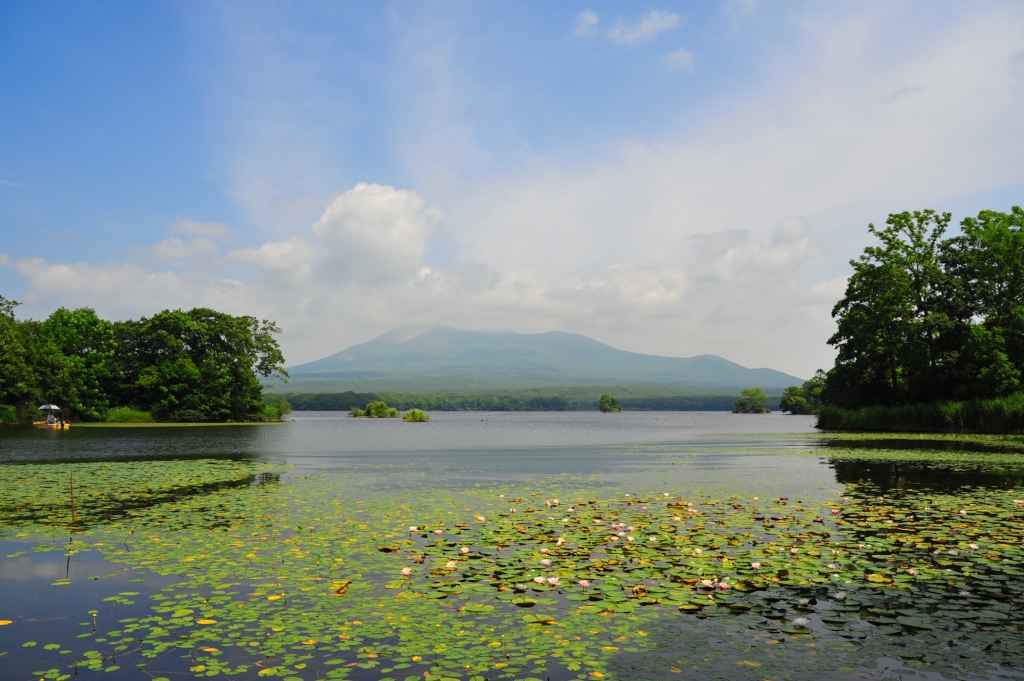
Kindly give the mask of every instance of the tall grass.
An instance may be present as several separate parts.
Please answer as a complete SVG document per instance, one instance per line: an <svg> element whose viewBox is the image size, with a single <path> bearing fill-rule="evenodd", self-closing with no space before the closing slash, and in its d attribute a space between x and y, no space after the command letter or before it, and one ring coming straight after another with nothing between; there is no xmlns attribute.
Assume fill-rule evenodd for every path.
<svg viewBox="0 0 1024 681"><path fill-rule="evenodd" d="M154 418L150 412L135 409L127 407L119 407L109 409L104 416L104 421L119 423L140 423L153 422Z"/></svg>
<svg viewBox="0 0 1024 681"><path fill-rule="evenodd" d="M821 407L816 427L826 430L858 430L908 432L997 433L1024 433L1024 391L1004 397L991 399L935 403L894 407L868 407L855 410L849 410L832 407Z"/></svg>

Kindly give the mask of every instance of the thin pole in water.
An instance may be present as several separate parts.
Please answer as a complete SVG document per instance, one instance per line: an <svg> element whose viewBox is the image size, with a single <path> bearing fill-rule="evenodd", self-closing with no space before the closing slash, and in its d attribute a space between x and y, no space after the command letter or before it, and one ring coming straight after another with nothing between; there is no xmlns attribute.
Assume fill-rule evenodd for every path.
<svg viewBox="0 0 1024 681"><path fill-rule="evenodd" d="M73 480L73 471L70 474L70 487L71 507L72 521L74 522L76 518L75 517L74 499Z"/></svg>

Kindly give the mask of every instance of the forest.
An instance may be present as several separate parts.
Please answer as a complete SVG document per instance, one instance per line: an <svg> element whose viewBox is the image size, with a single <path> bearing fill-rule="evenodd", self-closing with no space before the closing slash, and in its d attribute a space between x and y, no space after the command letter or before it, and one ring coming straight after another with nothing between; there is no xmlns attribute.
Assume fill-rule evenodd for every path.
<svg viewBox="0 0 1024 681"><path fill-rule="evenodd" d="M51 402L61 407L61 418L73 421L237 421L278 419L288 408L284 401L265 403L259 377L286 376L283 355L274 336L281 331L274 322L246 316L233 316L210 309L166 310L137 320L111 321L101 319L91 308L68 309L61 307L43 321L16 319L17 302L0 296L0 423L33 421L41 404Z"/></svg>

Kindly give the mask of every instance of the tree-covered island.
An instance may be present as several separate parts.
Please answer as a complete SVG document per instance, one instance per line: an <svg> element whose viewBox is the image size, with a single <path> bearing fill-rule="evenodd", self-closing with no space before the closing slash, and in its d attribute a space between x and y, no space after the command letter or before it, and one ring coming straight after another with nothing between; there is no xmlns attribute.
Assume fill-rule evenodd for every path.
<svg viewBox="0 0 1024 681"><path fill-rule="evenodd" d="M287 377L282 353L274 336L281 331L274 322L247 316L233 316L210 309L165 310L147 318L114 322L102 319L91 308L58 309L43 321L16 319L17 302L0 296L0 422L32 422L38 406L45 402L58 402L63 419L89 421L154 421L201 422L277 420L291 409L282 398L266 403L258 376Z"/></svg>

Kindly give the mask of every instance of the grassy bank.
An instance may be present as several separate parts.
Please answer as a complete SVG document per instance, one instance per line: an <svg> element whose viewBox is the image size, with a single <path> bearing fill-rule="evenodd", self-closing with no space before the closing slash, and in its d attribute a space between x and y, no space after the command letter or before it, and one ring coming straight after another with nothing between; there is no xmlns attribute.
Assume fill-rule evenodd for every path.
<svg viewBox="0 0 1024 681"><path fill-rule="evenodd" d="M643 387L592 387L588 386L463 393L420 394L381 392L287 393L270 393L285 398L296 411L347 411L354 407L361 408L371 402L381 400L400 410L419 409L430 411L597 411L601 393L609 393L616 397L623 408L629 411L732 411L740 391L733 393L723 389L716 392L690 392L669 386ZM779 395L771 397L769 407L778 410Z"/></svg>
<svg viewBox="0 0 1024 681"><path fill-rule="evenodd" d="M960 401L893 407L870 407L854 410L849 410L832 407L823 407L820 411L817 427L826 430L857 430L889 432L991 433L1024 434L1024 393L1016 393L1006 397L983 400Z"/></svg>

